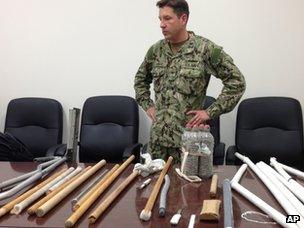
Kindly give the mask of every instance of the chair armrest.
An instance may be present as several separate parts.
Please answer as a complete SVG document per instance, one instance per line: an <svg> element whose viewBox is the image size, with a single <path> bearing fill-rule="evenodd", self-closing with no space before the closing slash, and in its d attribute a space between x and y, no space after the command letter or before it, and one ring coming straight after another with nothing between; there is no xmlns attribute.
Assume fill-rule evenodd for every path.
<svg viewBox="0 0 304 228"><path fill-rule="evenodd" d="M140 154L140 149L142 145L143 144L137 143L131 145L127 147L126 147L123 153L123 161L127 160L131 155L135 155L135 160L134 158L133 163L139 162Z"/></svg>
<svg viewBox="0 0 304 228"><path fill-rule="evenodd" d="M67 149L67 145L65 144L60 144L53 146L48 149L46 153L46 156L64 156L65 154Z"/></svg>
<svg viewBox="0 0 304 228"><path fill-rule="evenodd" d="M237 152L237 148L234 144L233 146L229 146L226 152L226 165L238 165L242 163L237 161L239 160L235 157L234 153L235 154Z"/></svg>
<svg viewBox="0 0 304 228"><path fill-rule="evenodd" d="M224 161L225 149L225 144L221 142L215 145L214 146L213 163L215 165L223 165Z"/></svg>

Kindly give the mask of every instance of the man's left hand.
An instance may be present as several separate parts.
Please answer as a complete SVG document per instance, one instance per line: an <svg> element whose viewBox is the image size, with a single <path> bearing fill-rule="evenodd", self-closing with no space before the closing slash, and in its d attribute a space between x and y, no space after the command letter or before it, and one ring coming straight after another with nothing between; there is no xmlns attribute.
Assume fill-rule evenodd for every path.
<svg viewBox="0 0 304 228"><path fill-rule="evenodd" d="M200 127L204 127L206 121L210 119L210 118L206 111L204 110L191 110L186 113L188 115L195 115L192 118L186 125L187 128Z"/></svg>

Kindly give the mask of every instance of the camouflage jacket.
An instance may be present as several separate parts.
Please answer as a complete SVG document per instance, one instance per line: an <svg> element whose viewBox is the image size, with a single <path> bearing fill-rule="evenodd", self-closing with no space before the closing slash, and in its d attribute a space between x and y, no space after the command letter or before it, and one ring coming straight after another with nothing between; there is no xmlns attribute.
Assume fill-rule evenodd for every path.
<svg viewBox="0 0 304 228"><path fill-rule="evenodd" d="M212 118L232 110L240 99L245 90L245 81L243 76L239 69L235 66L231 57L227 54L218 46L209 40L189 32L190 36L188 41L186 41L176 55L172 53L169 43L165 40L161 40L152 46L148 51L135 77L135 82L134 86L136 94L136 99L139 104L145 110L152 106L156 107L156 116L157 120L152 126L150 141L155 144L167 147L180 147L181 134L186 123L192 117L186 115L187 111L202 109L202 105L205 97L207 88L211 75L221 79L224 86L221 93L214 103L206 109L211 119ZM155 96L155 105L150 96L150 85L153 81Z"/></svg>

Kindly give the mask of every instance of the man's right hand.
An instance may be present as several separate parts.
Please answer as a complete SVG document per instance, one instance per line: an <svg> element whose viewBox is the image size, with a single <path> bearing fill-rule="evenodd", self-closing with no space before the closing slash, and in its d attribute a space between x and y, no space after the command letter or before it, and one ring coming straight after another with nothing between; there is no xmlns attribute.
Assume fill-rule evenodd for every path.
<svg viewBox="0 0 304 228"><path fill-rule="evenodd" d="M154 106L153 106L149 108L148 108L146 112L150 119L154 122L156 121L156 111Z"/></svg>

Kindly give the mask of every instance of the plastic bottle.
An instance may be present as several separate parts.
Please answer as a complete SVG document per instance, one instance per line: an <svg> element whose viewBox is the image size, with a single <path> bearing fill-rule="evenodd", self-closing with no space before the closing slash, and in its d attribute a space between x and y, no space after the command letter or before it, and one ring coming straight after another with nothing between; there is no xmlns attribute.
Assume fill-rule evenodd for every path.
<svg viewBox="0 0 304 228"><path fill-rule="evenodd" d="M213 156L214 142L214 138L210 132L210 128L208 127L209 128L200 129L199 137L200 139L200 146L199 153L200 151L201 155L199 158L198 164L199 176L202 178L207 178L211 177L213 173L213 168L212 170L213 164Z"/></svg>

